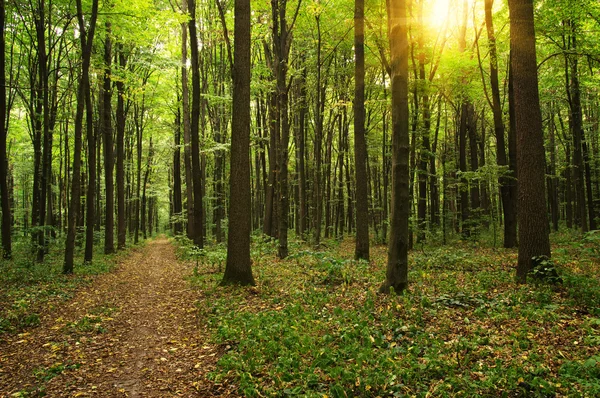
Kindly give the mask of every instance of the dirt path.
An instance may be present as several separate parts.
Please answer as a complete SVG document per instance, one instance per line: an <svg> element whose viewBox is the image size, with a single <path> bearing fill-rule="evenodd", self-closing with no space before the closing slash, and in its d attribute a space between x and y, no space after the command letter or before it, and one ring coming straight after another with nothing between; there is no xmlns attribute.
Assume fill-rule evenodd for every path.
<svg viewBox="0 0 600 398"><path fill-rule="evenodd" d="M25 333L9 336L0 342L0 397L10 397L19 392L27 393L31 396L46 394L52 397L121 397L220 396L228 393L207 381L206 374L214 367L218 354L218 348L207 343L201 320L197 318L195 305L198 295L184 278L192 269L176 260L173 248L166 239L158 239L131 254L115 272L98 277L91 285L78 292L74 298L44 317L40 326Z"/></svg>

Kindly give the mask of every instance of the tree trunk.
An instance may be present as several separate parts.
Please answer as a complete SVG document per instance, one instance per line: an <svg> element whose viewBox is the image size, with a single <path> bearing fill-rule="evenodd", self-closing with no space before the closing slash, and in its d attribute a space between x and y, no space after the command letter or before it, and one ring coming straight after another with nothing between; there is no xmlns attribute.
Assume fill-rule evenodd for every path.
<svg viewBox="0 0 600 398"><path fill-rule="evenodd" d="M249 152L250 144L250 62L251 49L250 0L235 0L235 12L234 43L235 59L232 73L233 81L233 111L230 168L230 188L228 241L226 266L222 284L230 284L255 285L251 268L250 245L251 223L251 200Z"/></svg>
<svg viewBox="0 0 600 398"><path fill-rule="evenodd" d="M74 261L74 254L76 231L76 225L80 207L80 175L83 123L84 107L89 97L90 84L89 81L89 69L92 50L92 45L95 29L98 11L98 0L93 0L88 32L84 21L81 0L76 0L77 10L77 16L80 34L81 49L82 53L82 69L77 96L77 104L75 120L74 143L73 168L72 197L69 210L68 227L67 237L65 247L65 261L63 267L63 273L68 274L73 273ZM91 118L88 123L88 129L91 122Z"/></svg>
<svg viewBox="0 0 600 398"><path fill-rule="evenodd" d="M8 184L7 131L5 123L7 116L6 85L5 62L5 50L6 46L5 35L5 0L1 0L0 5L0 101L0 189L1 201L2 219L1 236L2 240L3 258L8 259L12 258L11 216Z"/></svg>
<svg viewBox="0 0 600 398"><path fill-rule="evenodd" d="M549 228L546 210L545 183L545 156L543 143L542 120L540 108L538 87L533 6L531 0L509 0L511 38L511 65L514 76L514 97L515 123L519 150L517 154L519 185L519 247L517 271L517 281L521 283L525 282L539 256L550 257Z"/></svg>
<svg viewBox="0 0 600 398"><path fill-rule="evenodd" d="M203 215L202 180L202 174L200 161L199 134L200 102L199 50L199 46L196 25L196 0L188 0L188 4L190 19L188 23L191 51L192 88L191 124L190 128L191 144L192 172L194 204L193 208L194 220L194 231L193 239L194 243L197 247L202 248L204 243L203 229L204 223Z"/></svg>
<svg viewBox="0 0 600 398"><path fill-rule="evenodd" d="M112 126L112 108L111 104L112 96L111 63L112 57L111 22L106 22L106 27L107 31L104 46L104 54L105 72L103 82L103 109L102 119L103 129L105 181L105 201L106 205L105 214L105 235L104 250L105 254L110 254L114 252L114 183L113 179L114 161L113 133Z"/></svg>
<svg viewBox="0 0 600 398"><path fill-rule="evenodd" d="M388 257L385 281L380 288L380 292L387 293L393 288L396 293L400 293L408 287L408 251L409 239L408 222L410 211L410 199L408 195L409 128L408 123L409 118L408 99L408 19L405 0L387 0L388 16L388 27L391 59L392 123L392 197L390 235L388 250Z"/></svg>
<svg viewBox="0 0 600 398"><path fill-rule="evenodd" d="M354 27L355 69L354 125L354 147L356 182L356 231L355 258L360 259L369 260L369 225L368 202L367 169L367 160L368 154L367 150L365 126L365 65L364 42L364 0L355 0Z"/></svg>
<svg viewBox="0 0 600 398"><path fill-rule="evenodd" d="M490 56L490 81L492 97L492 109L496 142L496 157L498 166L503 167L509 166L506 152L505 133L502 111L499 85L498 70L498 65L495 33L493 23L492 12L493 0L485 0L485 17L489 46ZM504 222L504 248L516 247L516 214L514 214L514 205L512 202L513 198L510 193L510 187L511 179L516 178L506 173L500 175L498 180L501 198Z"/></svg>
<svg viewBox="0 0 600 398"><path fill-rule="evenodd" d="M117 92L116 129L116 172L117 194L117 248L120 250L124 249L126 244L126 213L125 190L125 169L124 165L125 159L125 150L124 146L125 132L125 119L126 119L124 102L125 90L125 85L121 78L116 81ZM122 71L126 68L126 59L123 48L123 44L118 43L118 52L119 66Z"/></svg>

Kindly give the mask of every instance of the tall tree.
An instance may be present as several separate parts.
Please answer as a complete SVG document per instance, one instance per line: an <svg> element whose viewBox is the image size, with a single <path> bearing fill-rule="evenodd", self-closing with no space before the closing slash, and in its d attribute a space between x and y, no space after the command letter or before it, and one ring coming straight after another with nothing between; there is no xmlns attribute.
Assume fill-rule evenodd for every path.
<svg viewBox="0 0 600 398"><path fill-rule="evenodd" d="M111 107L112 93L111 64L112 56L111 24L108 20L105 24L106 30L106 34L104 46L104 63L103 90L102 113L101 117L104 148L105 188L105 232L104 253L109 254L114 253L114 183L113 179L114 161L113 136L112 123L112 105Z"/></svg>
<svg viewBox="0 0 600 398"><path fill-rule="evenodd" d="M493 0L485 0L485 20L489 46L490 69L491 103L496 141L496 151L497 163L500 167L509 165L506 150L505 129L503 120L498 73L498 65L496 39L492 15ZM516 197L511 192L515 176L504 173L499 177L500 194L502 201L502 207L504 219L504 248L510 248L515 247L517 243Z"/></svg>
<svg viewBox="0 0 600 398"><path fill-rule="evenodd" d="M123 79L118 79L116 83L117 93L116 124L116 172L117 194L117 248L120 250L124 249L126 244L126 213L125 190L125 126L126 122L125 99L125 85ZM119 67L122 73L125 69L127 59L124 53L123 45L119 42L118 47L118 53Z"/></svg>
<svg viewBox="0 0 600 398"><path fill-rule="evenodd" d="M354 122L354 144L356 183L356 235L355 258L369 260L369 226L368 203L367 158L368 156L365 133L365 65L364 42L364 0L355 0L354 23L355 72Z"/></svg>
<svg viewBox="0 0 600 398"><path fill-rule="evenodd" d="M77 221L80 209L81 160L82 140L84 108L89 97L90 86L89 77L89 71L92 49L92 45L98 12L98 0L93 0L89 24L87 26L84 20L81 0L76 0L78 25L80 34L80 39L82 59L81 74L77 95L77 103L75 119L73 165L71 196L68 219L68 224L67 237L65 247L65 261L63 267L63 273L68 274L73 273L74 261L74 253ZM91 128L92 121L90 119L87 124L87 128ZM88 112L88 117L91 117Z"/></svg>
<svg viewBox="0 0 600 398"><path fill-rule="evenodd" d="M7 259L11 258L12 252L11 229L10 195L9 194L7 168L8 164L7 155L7 131L5 123L7 112L6 89L5 60L6 41L5 40L5 0L1 0L0 5L0 101L0 190L1 200L2 220L1 235L2 241L3 257Z"/></svg>
<svg viewBox="0 0 600 398"><path fill-rule="evenodd" d="M199 140L200 98L199 46L196 24L196 0L188 0L188 7L190 15L190 19L188 23L191 52L192 88L191 126L190 124L193 192L194 199L193 204L194 223L193 234L193 240L196 246L202 248L204 243L203 228L204 224L203 215L203 204L201 178L201 170Z"/></svg>
<svg viewBox="0 0 600 398"><path fill-rule="evenodd" d="M230 166L230 188L228 241L226 266L222 284L228 284L255 285L254 279L252 274L250 252L251 216L250 154L250 78L251 30L250 19L251 13L250 0L235 0L234 53L234 62L232 74L233 80L233 107L231 149Z"/></svg>
<svg viewBox="0 0 600 398"><path fill-rule="evenodd" d="M410 199L408 194L409 184L409 172L408 168L409 154L409 136L408 79L408 60L409 54L408 31L408 20L406 6L406 0L387 0L388 24L388 31L390 47L391 84L392 100L392 190L390 232L388 247L388 257L385 280L380 288L380 292L388 293L392 287L395 292L401 292L408 287L408 260Z"/></svg>
<svg viewBox="0 0 600 398"><path fill-rule="evenodd" d="M515 123L518 145L517 157L519 184L518 220L519 226L519 248L517 270L517 281L524 284L534 265L534 258L540 256L550 257L549 229L546 206L545 183L545 157L543 140L542 121L539 98L536 53L535 31L532 0L509 0L510 24L511 64L513 79Z"/></svg>

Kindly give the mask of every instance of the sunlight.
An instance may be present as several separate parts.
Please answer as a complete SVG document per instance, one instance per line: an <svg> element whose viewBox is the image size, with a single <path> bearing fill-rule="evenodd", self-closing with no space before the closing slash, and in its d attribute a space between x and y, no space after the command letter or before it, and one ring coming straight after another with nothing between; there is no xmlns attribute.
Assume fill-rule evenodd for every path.
<svg viewBox="0 0 600 398"><path fill-rule="evenodd" d="M442 28L449 16L449 9L451 0L432 0L432 4L430 9L423 11L425 15L429 14L428 21L430 26L436 28Z"/></svg>

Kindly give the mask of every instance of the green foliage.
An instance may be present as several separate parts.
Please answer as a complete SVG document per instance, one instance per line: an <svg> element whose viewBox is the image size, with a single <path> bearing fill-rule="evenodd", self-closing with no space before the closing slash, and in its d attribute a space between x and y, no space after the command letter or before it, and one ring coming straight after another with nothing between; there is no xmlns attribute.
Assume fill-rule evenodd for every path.
<svg viewBox="0 0 600 398"><path fill-rule="evenodd" d="M309 397L382 396L455 396L461 393L470 396L578 396L580 391L597 391L597 357L590 358L588 348L600 345L600 320L584 315L596 308L600 295L589 276L575 275L569 265L560 261L564 284L558 287L548 284L516 285L514 281L515 250L488 250L465 242L451 247L427 247L411 253L410 276L411 284L409 294L392 297L376 295L376 288L383 279L385 248L376 246L372 252L373 263L357 262L347 258L352 249L345 241L324 251L301 249L284 261L276 260L272 241L256 239L252 249L258 285L254 288L216 288L219 276L200 272L193 280L203 291L205 298L197 305L200 316L205 319L221 354L217 367L209 376L216 383L234 380L240 394L246 396L305 396ZM577 254L588 253L576 246ZM204 263L199 271L211 266Z"/></svg>

